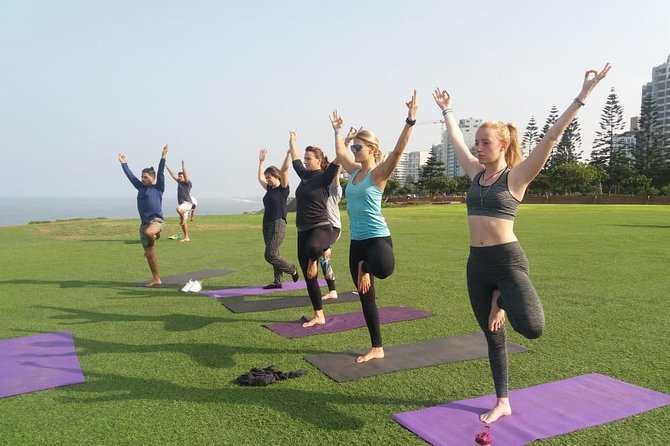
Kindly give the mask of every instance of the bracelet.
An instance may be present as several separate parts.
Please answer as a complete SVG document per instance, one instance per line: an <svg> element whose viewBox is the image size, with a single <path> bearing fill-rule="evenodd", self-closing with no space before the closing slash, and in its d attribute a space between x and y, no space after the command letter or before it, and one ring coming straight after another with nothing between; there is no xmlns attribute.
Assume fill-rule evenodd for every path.
<svg viewBox="0 0 670 446"><path fill-rule="evenodd" d="M581 106L585 106L585 102L580 99L578 98L580 97L575 97L574 102L580 105Z"/></svg>
<svg viewBox="0 0 670 446"><path fill-rule="evenodd" d="M340 132L337 130L334 131L334 136L336 137L340 136Z"/></svg>
<svg viewBox="0 0 670 446"><path fill-rule="evenodd" d="M416 119L412 120L409 119L409 116L405 121L407 125L412 126L414 126L416 123Z"/></svg>
<svg viewBox="0 0 670 446"><path fill-rule="evenodd" d="M449 113L452 112L452 108L447 108L443 110L442 111L442 115L445 116Z"/></svg>

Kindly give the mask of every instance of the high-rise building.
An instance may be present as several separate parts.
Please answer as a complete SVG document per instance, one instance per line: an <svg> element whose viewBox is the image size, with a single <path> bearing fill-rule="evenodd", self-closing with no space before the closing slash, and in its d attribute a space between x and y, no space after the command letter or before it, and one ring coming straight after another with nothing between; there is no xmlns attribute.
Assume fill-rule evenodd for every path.
<svg viewBox="0 0 670 446"><path fill-rule="evenodd" d="M404 183L416 183L419 179L421 172L422 167L426 164L430 155L429 151L416 151L407 153L406 161L405 166L405 179Z"/></svg>
<svg viewBox="0 0 670 446"><path fill-rule="evenodd" d="M453 146L449 140L446 130L443 134L443 147L446 147L442 155L442 159L445 164L445 172L447 177L453 178L465 175L465 173L459 164L455 154ZM474 154L475 135L477 130L482 123L482 119L469 118L465 119L460 119L457 124L462 131L465 143Z"/></svg>
<svg viewBox="0 0 670 446"><path fill-rule="evenodd" d="M670 149L670 54L666 62L652 69L652 80L642 87L642 99L648 95L652 97L656 106L657 118L656 124L658 132L662 139L663 148Z"/></svg>

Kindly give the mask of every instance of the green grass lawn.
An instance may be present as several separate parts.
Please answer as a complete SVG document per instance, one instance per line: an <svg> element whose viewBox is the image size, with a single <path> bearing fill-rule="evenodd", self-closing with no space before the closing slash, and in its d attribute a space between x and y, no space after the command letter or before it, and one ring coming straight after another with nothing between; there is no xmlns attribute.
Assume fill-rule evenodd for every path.
<svg viewBox="0 0 670 446"><path fill-rule="evenodd" d="M425 444L391 419L391 414L493 393L493 387L487 360L474 360L336 383L303 360L304 355L369 347L367 329L287 340L260 326L266 322L292 320L311 312L311 307L235 315L214 299L178 293L178 288L146 289L128 285L151 278L137 236L138 220L100 220L58 222L0 228L0 339L57 331L71 331L87 383L0 399L0 445L227 444L231 445L348 444ZM530 261L531 277L544 304L547 322L543 338L530 341L510 331L510 341L529 347L529 352L510 356L510 390L595 372L670 394L670 206L523 205L520 209L515 230ZM379 305L407 305L434 312L433 317L381 326L386 346L478 331L466 294L465 274L468 240L465 207L460 205L384 209L393 236L397 267L393 276L377 283ZM203 280L206 289L269 283L272 277L271 267L263 261L261 214L226 216L198 216L191 226L191 243L179 243L167 238L178 230L177 218L170 218L157 248L163 276L216 267L236 270L233 274ZM544 441L542 445L655 444L669 434L670 408L666 408ZM263 388L244 388L232 381L252 367L273 365L285 371L307 368L309 375ZM348 273L348 222L343 211L344 232L332 255L340 292L354 289ZM294 215L289 215L289 233L281 251L286 258L296 261ZM325 306L326 314L360 311L359 302Z"/></svg>

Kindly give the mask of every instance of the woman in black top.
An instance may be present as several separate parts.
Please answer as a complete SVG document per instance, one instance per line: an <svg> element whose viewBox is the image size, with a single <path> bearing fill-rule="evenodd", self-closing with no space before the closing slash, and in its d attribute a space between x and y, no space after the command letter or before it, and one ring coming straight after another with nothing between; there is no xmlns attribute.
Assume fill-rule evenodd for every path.
<svg viewBox="0 0 670 446"><path fill-rule="evenodd" d="M306 146L304 157L304 163L299 159L299 155L295 145L297 137L297 132L291 130L289 153L293 161L293 166L301 181L296 190L296 224L298 232L298 259L306 281L309 296L315 313L313 318L303 324L303 327L326 324L322 308L322 295L317 278L319 257L330 247L332 226L328 218L327 205L329 185L337 174L339 166L334 163L330 163L320 148L312 146Z"/></svg>
<svg viewBox="0 0 670 446"><path fill-rule="evenodd" d="M264 209L263 224L263 234L265 245L265 260L273 266L274 274L273 282L263 287L268 289L282 288L282 273L290 274L294 282L298 280L298 274L296 266L281 258L280 247L286 235L287 200L289 193L288 176L289 154L285 158L281 170L274 166L263 169L268 150L262 149L259 154L258 181L266 192L263 198Z"/></svg>

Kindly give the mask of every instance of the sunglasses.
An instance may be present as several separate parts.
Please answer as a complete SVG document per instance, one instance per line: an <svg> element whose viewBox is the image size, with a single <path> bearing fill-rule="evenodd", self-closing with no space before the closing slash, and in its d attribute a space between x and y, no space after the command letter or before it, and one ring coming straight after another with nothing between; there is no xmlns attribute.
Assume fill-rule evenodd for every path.
<svg viewBox="0 0 670 446"><path fill-rule="evenodd" d="M364 145L358 144L352 144L350 147L350 148L352 151L353 152L359 152L362 150L363 146Z"/></svg>

